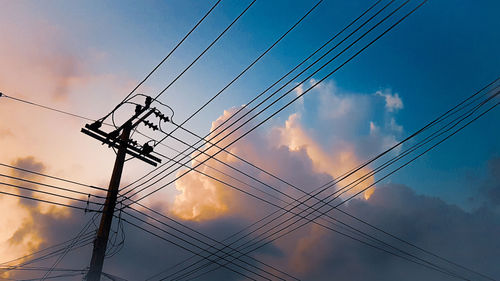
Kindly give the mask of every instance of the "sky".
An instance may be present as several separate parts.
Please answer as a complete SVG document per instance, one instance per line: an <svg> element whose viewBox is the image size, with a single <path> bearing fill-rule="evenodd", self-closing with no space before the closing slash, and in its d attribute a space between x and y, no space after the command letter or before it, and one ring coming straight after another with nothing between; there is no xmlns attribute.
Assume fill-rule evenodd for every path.
<svg viewBox="0 0 500 281"><path fill-rule="evenodd" d="M185 166L160 179L148 180L154 167L134 158L126 162L121 186L142 184L149 191L166 186L140 203L197 231L220 241L238 231L246 236L234 242L242 244L259 234L244 228L303 195L296 187L310 192L388 149L499 77L500 58L497 12L500 7L498 1L429 1L350 61L350 57L421 2L413 0L315 74L315 70L400 5L404 1L380 1L363 19L367 19L387 4L387 8L344 42L340 40L355 30L356 24L268 92L290 93L253 120L250 102L376 2L324 0L262 58L258 58L318 1L257 1L205 52L206 47L252 2L223 0L136 92L154 97L171 83L154 104L179 125L223 88L219 95L184 125L154 149L163 156L173 157L187 146L175 139L194 145L205 134L225 146L268 117L265 123L227 148L233 155L221 152L212 159L189 150L184 161L187 167L196 167L201 160L207 162L191 172ZM3 1L0 15L0 91L7 96L21 99L98 120L112 110L176 45L217 1ZM384 173L371 175L349 193L341 195L339 200L351 199L340 209L415 245L498 280L500 217L500 112L497 107L420 158L384 179ZM376 280L445 280L448 276L354 240L323 227L336 218L420 258L450 265L334 209L322 218L276 240L253 252L244 268L270 270L262 262L303 280ZM79 132L87 121L0 96L0 163L100 187L107 187L115 158L114 150ZM5 262L73 238L95 214L4 195L0 197L0 262ZM112 229L125 234L122 250L105 260L104 272L129 280L145 280L193 254L158 237L167 237L185 246L185 242L155 228L156 237L124 221L116 219ZM7 186L12 183L43 191L49 188L4 177L17 177L81 191L79 206L85 206L86 194L105 195L98 191L1 166L2 191L65 203L74 202ZM92 249L87 245L67 253L57 267L83 269L88 266ZM224 140L217 132L217 127L239 110L248 122ZM197 280L247 280L233 271L221 268ZM124 104L106 122L122 123L133 113L134 105ZM18 280L42 277L44 272L5 271L0 277ZM380 161L390 159L424 138L423 134L387 154ZM376 170L376 161L350 176L349 181ZM307 71L306 67L339 42L339 47ZM158 140L166 135L142 126L140 132ZM489 280L452 266L459 273L475 280ZM257 58L257 62L227 88L224 87ZM56 261L55 257L33 265L50 268ZM199 54L203 54L179 79L172 82ZM271 115L297 96L296 100L277 114ZM141 143L149 141L137 133L132 136ZM204 145L208 154L218 153L216 148ZM175 125L165 122L163 128L169 132ZM293 219L288 212L276 220ZM143 103L141 95L132 101ZM240 161L235 155L259 168ZM303 75L292 76L305 68ZM139 226L152 228L140 221ZM251 275L259 281L263 276Z"/></svg>

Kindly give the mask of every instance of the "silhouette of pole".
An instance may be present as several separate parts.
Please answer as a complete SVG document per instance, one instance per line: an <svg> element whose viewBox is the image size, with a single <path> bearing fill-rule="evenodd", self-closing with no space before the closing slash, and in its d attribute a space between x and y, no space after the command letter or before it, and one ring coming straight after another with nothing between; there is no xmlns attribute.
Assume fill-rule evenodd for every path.
<svg viewBox="0 0 500 281"><path fill-rule="evenodd" d="M131 123L127 122L123 128L120 138L120 144L117 153L113 171L109 186L97 236L94 242L93 252L90 264L90 268L87 277L87 281L100 281L109 235L115 208L122 173L127 152L127 147L132 127Z"/></svg>

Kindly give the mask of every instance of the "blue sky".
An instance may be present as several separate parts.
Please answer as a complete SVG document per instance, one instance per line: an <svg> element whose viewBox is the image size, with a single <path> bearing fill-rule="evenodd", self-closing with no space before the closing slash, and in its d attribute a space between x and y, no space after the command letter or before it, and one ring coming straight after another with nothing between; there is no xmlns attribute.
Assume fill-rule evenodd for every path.
<svg viewBox="0 0 500 281"><path fill-rule="evenodd" d="M497 77L500 55L496 50L500 37L494 26L498 26L495 13L499 6L497 1L484 1L480 5L470 2L431 2L378 42L332 77L338 86L350 92L368 94L387 88L400 94L404 102L404 109L396 115L399 122L408 134L476 90ZM99 71L116 73L139 79L175 44L204 12L213 4L209 1L131 2L118 4L111 2L64 3L55 1L47 4L26 4L41 12L39 16L55 24L70 38L69 43L81 51L82 56L92 50L105 53L107 58L99 64L91 65ZM313 5L314 1L265 1L256 3L228 33L161 99L175 105L179 116L186 115L218 90L268 46L308 9ZM207 121L215 119L223 109L244 103L313 50L369 5L369 1L326 1L292 33L275 48L248 73L189 125L201 132L208 128ZM436 195L462 205L475 192L463 184L465 174L480 172L490 158L499 153L498 134L495 122L481 121L433 153L398 175L394 179L411 185L420 192ZM147 84L150 95L160 89L215 37L249 1L223 3ZM307 125L314 128L314 121L312 116ZM498 113L492 113L490 120L498 119ZM311 111L315 105L311 94L310 101ZM436 178L448 182L444 187ZM471 137L476 145L470 148Z"/></svg>
<svg viewBox="0 0 500 281"><path fill-rule="evenodd" d="M500 73L499 1L430 1L416 12L325 81L234 147L235 151L285 177L318 183L374 156L391 144L404 138L498 77ZM0 12L0 35L6 39L0 57L5 62L0 69L0 91L93 118L100 118L115 106L175 45L216 1L175 0L171 1L32 1L1 2L6 8ZM426 155L381 183L374 200L349 205L353 212L365 215L381 214L373 220L420 242L433 244L443 236L420 232L409 225L391 227L386 211L399 206L389 198L413 200L443 213L443 218L456 213L478 225L478 232L489 229L480 224L486 202L484 189L495 185L494 171L500 156L500 111L496 109ZM177 124L182 121L222 88L296 22L316 1L258 0L216 44L159 99L174 108ZM80 134L81 120L55 119L54 114L35 110L27 115L21 105L15 106L0 99L0 116L6 120L0 127L0 141L12 149L1 152L1 162L14 162L32 155L50 172L104 186L111 171L114 153ZM187 128L199 134L209 133L212 124L226 118L225 110L232 110L246 103L302 60L371 5L372 1L341 1L325 0L310 15L242 77L187 124ZM199 202L200 198L188 198L208 213L194 218L183 212L191 207L179 194L198 184L208 184L202 179L190 176L156 198L148 202L217 236L224 229L238 229L238 217L246 222L253 203L213 187L223 207L218 209ZM220 5L138 91L153 97L192 61L251 1L222 0ZM284 247L295 240L285 240L284 244L273 245L280 254L267 256L264 250L259 256L287 267L291 264L280 257L295 256ZM130 182L151 169L138 161L129 161L123 181ZM298 235L297 244L308 243L306 237L320 235L319 241L329 241L312 228ZM420 214L417 206L394 219L418 220ZM133 263L121 256L110 267L124 274L133 274L127 269L120 269L120 262ZM390 109L383 95L399 98L400 106ZM318 80L337 66L337 61L311 78ZM493 219L498 218L498 206L487 210ZM466 263L481 253L468 257L457 255L457 259ZM193 136L178 133L179 137L194 143ZM138 253L137 244L132 243L127 253ZM288 166L305 168L301 172L286 170ZM268 210L266 205L256 211L255 217ZM399 16L419 2L411 1ZM50 241L60 236L44 231ZM184 148L179 143L167 140L175 148ZM305 89L313 83L309 78L301 87ZM331 262L335 259L325 254L323 262ZM442 252L454 254L453 249L444 247ZM375 37L370 35L359 43L366 43ZM341 59L347 59L354 52L347 52ZM280 166L280 158L291 161ZM72 216L71 223L78 225L78 219ZM397 7L403 1L396 1L390 7ZM343 152L352 158L341 160ZM226 198L234 198L236 203L228 203ZM23 136L18 127L27 128ZM296 78L292 84L296 86L301 80ZM39 134L48 130L54 134ZM54 128L54 120L61 125ZM387 209L378 207L387 203Z"/></svg>

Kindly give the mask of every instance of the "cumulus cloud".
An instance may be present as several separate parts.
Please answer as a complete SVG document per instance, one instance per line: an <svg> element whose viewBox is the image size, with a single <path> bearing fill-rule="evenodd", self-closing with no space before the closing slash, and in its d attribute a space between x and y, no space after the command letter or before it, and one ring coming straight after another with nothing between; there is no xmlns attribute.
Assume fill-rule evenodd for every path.
<svg viewBox="0 0 500 281"><path fill-rule="evenodd" d="M374 94L377 96L382 96L385 100L385 107L388 112L395 112L401 109L403 109L403 102L398 93L392 94L390 90L385 90L387 91L378 91Z"/></svg>
<svg viewBox="0 0 500 281"><path fill-rule="evenodd" d="M344 91L339 88L334 81L326 81L328 82L323 82L315 86L314 90L319 94L319 117L330 120L346 120L350 118L355 122L365 117L369 110L369 102L366 95L355 94ZM310 84L313 85L318 82L311 78Z"/></svg>
<svg viewBox="0 0 500 281"><path fill-rule="evenodd" d="M252 162L309 192L361 163L370 153L381 150L396 141L403 128L392 116L372 116L369 110L375 106L373 95L348 94L327 83L316 88L325 111L318 119L319 132L309 128L302 116L309 113L310 107L304 106L304 112L289 114L282 124L275 124L268 130L257 130L230 147L230 151ZM453 260L500 278L495 249L499 247L496 237L500 234L499 216L490 210L496 197L491 195L491 203L480 210L468 212L435 198L419 195L406 186L392 184L378 187L343 206L345 210L407 240L436 252ZM332 276L341 280L442 280L443 276L337 235L316 225L307 225L257 251L254 256L265 262L306 280L331 280ZM191 172L175 183L177 193L171 206L156 202L167 214L181 219L192 228L221 240L276 209L195 172ZM10 226L0 231L0 257L8 259L69 239L77 233L91 216L82 212L69 211L62 217L53 212L45 212L37 205L31 207L16 200L2 197L0 207L1 214L12 213L16 216L0 216L1 226ZM132 280L143 279L190 256L188 252L125 224L125 247L118 255L106 260L104 271ZM289 198L247 177L242 184L231 177L244 178L218 161L210 160L206 163L212 167L200 166L200 170L274 202L284 204L275 198L290 202ZM218 158L296 198L303 195L259 170L251 168L225 153L219 153ZM87 266L91 251L90 245L64 259L60 267L83 268ZM15 164L42 172L48 165L33 156L16 160ZM205 280L238 280L242 278L228 271L220 270L206 276ZM212 123L212 131L238 109L234 108L226 111ZM334 211L332 215L358 227L366 227ZM359 129L341 131L343 123ZM497 175L497 165L494 160L491 165L493 175ZM23 273L16 273L15 278L34 277ZM366 168L352 177L354 178L371 170ZM268 192L276 197L271 197L252 188ZM278 222L286 220L290 215L282 215ZM335 114L326 115L329 106ZM235 138L227 138L221 145L226 144ZM53 260L41 264L52 266ZM363 186L374 182L372 177ZM209 153L214 153L217 149L209 149ZM190 165L198 165L194 159ZM327 131L335 131L330 136ZM486 188L487 193L494 189ZM255 237L257 232L248 236Z"/></svg>
<svg viewBox="0 0 500 281"><path fill-rule="evenodd" d="M485 209L470 213L432 197L418 195L407 186L391 184L377 188L368 201L356 199L342 208L348 212L405 239L441 255L495 277L500 275L500 270L496 266L497 260L495 250L500 244L496 237L500 230L499 216ZM297 244L291 264L300 264L296 271L298 275L303 272L304 280L330 280L332 275L341 280L443 280L443 275L404 261L329 232L315 226L310 228L311 235L305 237ZM403 248L406 246L390 239L390 241ZM351 224L356 225L354 220L346 220ZM340 217L347 219L339 213L333 212Z"/></svg>
<svg viewBox="0 0 500 281"><path fill-rule="evenodd" d="M284 164L274 161L283 157L279 154L294 155L298 159L304 157L311 163L313 172L319 175L324 174L334 178L361 164L363 159L388 148L397 142L397 137L403 132L403 127L397 123L394 117L389 118L384 115L385 124L382 128L367 120L375 104L370 99L370 95L348 93L339 89L332 80L315 86L314 91L319 95L317 129L321 130L321 134L317 135L307 129L303 124L300 113L291 113L283 124L274 124L269 135L261 131L255 132L230 147L230 151L273 171ZM228 187L200 174L191 173L176 182L176 188L180 193L176 197L171 211L181 218L194 220L215 219L228 213L233 213L236 205L240 210L243 203L234 204L239 197L228 191ZM222 161L238 166L244 171L260 179L261 173L240 164L235 158L221 152L217 157ZM225 111L212 125L211 131L226 120L237 108ZM208 160L208 164L231 175L242 176L213 160ZM202 166L200 171L222 178L227 182L234 184L234 180L210 169ZM281 169L279 175L286 179L295 178L294 173ZM365 135L360 135L358 127L370 123L370 131ZM364 168L351 177L355 178L370 172L369 168ZM370 178L358 186L358 190L371 184L374 180ZM223 146L233 140L239 133L224 140L219 146ZM374 190L370 189L363 194L367 199ZM310 107L305 106L302 114L309 114ZM218 150L212 147L207 152L212 155ZM308 85L315 85L318 81L311 79ZM300 94L304 89L300 86L295 94ZM203 161L207 156L201 155L197 159ZM197 161L192 161L191 166L197 165ZM242 132L249 128L248 123ZM220 140L221 135L213 140ZM317 138L324 139L320 143ZM252 183L262 187L260 183ZM183 174L184 169L177 174Z"/></svg>
<svg viewBox="0 0 500 281"><path fill-rule="evenodd" d="M305 147L296 147L280 142L277 138L285 138L294 132L288 131L282 131L279 137L275 134L269 135L256 133L241 140L230 148L231 152L291 182L297 183L301 186L319 186L322 181L328 181L327 173L318 166L319 162L310 155ZM172 209L173 213L184 219L198 220L215 219L227 213L235 215L255 216L251 206L255 199L234 191L229 187L198 173L192 172L175 182L176 187L180 194L176 196ZM233 184L260 196L269 197L264 192L270 191L268 187L264 186L260 182L270 182L271 185L279 190L291 188L277 181L259 170L250 167L236 158L225 153L220 153L217 158L243 171L258 180L245 179L244 183L235 181L231 176L240 178L244 177L233 170L212 159L206 162L211 167L205 166L198 167L202 172L215 176L226 182ZM238 109L234 109L227 111L213 123L212 130ZM331 165L327 170L332 171L341 168ZM221 146L231 141L234 137L223 140ZM210 149L208 153L215 153L217 149ZM212 168L222 171L227 175L214 171ZM197 161L193 160L191 165L197 165ZM200 160L206 159L206 155L197 159ZM282 196L278 193L271 191L276 196ZM293 141L294 136L290 136L289 140ZM310 143L312 148L315 143Z"/></svg>
<svg viewBox="0 0 500 281"><path fill-rule="evenodd" d="M355 147L351 144L347 142L340 143L335 147L335 151L325 151L320 144L311 138L300 123L300 116L296 114L292 114L286 121L284 127L274 128L278 133L278 143L287 147L292 151L304 150L312 162L316 172L329 174L333 178L337 178L348 170L361 164L355 153ZM365 168L352 175L352 178L358 177L369 172L369 169ZM373 177L358 186L360 190L373 183ZM368 190L365 194L367 198L373 190Z"/></svg>
<svg viewBox="0 0 500 281"><path fill-rule="evenodd" d="M14 159L13 166L23 169L40 173L44 172L46 168L45 164L39 161L33 156L29 156L25 157L19 158L15 160ZM35 175L21 170L13 170L13 174L20 177L32 177Z"/></svg>
<svg viewBox="0 0 500 281"><path fill-rule="evenodd" d="M0 230L0 255L2 258L2 262L25 254L35 250L43 243L44 239L43 235L41 235L39 222L35 217L39 215L44 216L51 216L57 212L52 208L49 214L48 209L34 201L26 200L22 200L15 197L2 196L0 199L1 213L5 215L0 216L0 224L2 227ZM31 156L15 159L11 164L21 168L38 172L43 172L46 165ZM2 189L10 193L18 194L31 197L40 198L34 192L2 185ZM14 177L20 177L25 179L39 181L39 177L33 174L17 170L9 170L7 174ZM13 184L37 190L36 185L14 180L3 179ZM4 277L9 276L10 272L4 273L0 272L0 276Z"/></svg>

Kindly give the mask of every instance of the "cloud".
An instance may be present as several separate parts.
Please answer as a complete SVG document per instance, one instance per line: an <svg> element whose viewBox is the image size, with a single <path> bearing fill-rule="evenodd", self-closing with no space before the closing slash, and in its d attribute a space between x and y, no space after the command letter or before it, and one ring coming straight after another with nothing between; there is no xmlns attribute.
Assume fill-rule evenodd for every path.
<svg viewBox="0 0 500 281"><path fill-rule="evenodd" d="M495 238L500 232L500 217L488 210L483 209L470 213L436 198L418 195L405 185L389 184L377 188L369 200L354 199L348 204L342 207L345 211L382 228L387 231L459 263L498 278L500 274L500 269L496 266L498 262L496 250L500 246L500 242ZM331 280L332 275L341 280L442 280L444 275L410 263L315 226L310 226L295 243L286 245L292 249L286 252L292 256L286 262L291 270L304 280ZM334 216L344 219L348 223L360 227L374 234L373 230L345 217L339 213L333 212ZM391 239L391 244L413 251L405 245Z"/></svg>
<svg viewBox="0 0 500 281"><path fill-rule="evenodd" d="M500 217L485 208L471 213L432 197L418 195L407 186L394 184L378 186L369 200L355 199L342 207L346 211L405 239L459 263L488 274L495 278L500 277L500 270L497 266L497 249L500 245L497 237L500 232ZM304 280L331 280L332 276L341 280L361 281L366 280L442 280L445 276L417 265L405 261L333 233L315 225L309 225L278 240L258 251L254 256L265 263L272 265ZM126 241L125 248L116 256L105 261L104 271L128 279L136 280L148 277L190 256L186 251L165 242L125 224ZM78 212L72 212L72 215L62 220L49 216L35 214L32 218L38 222L36 226L44 239L41 245L46 246L69 239L76 234L90 217ZM207 221L187 222L188 225L203 233L221 240L259 217L255 216L250 220L240 215L232 218L223 218ZM86 247L79 251L69 254L60 266L72 268L82 268L88 265L92 247ZM204 276L204 280L241 280L240 276L226 270L218 270L211 274ZM334 216L373 234L373 230L347 218L340 213L332 212ZM406 249L414 250L394 240L387 241ZM20 230L17 240L27 242L26 238ZM26 273L18 273L12 277L19 279ZM44 264L50 267L53 261Z"/></svg>
<svg viewBox="0 0 500 281"><path fill-rule="evenodd" d="M45 164L36 160L33 156L26 156L28 157L24 157L16 159L12 164L13 166L18 167L22 169L28 170L40 173L44 172L46 168ZM26 172L19 170L14 170L13 172L15 176L22 177L27 177L29 178L34 176L34 174Z"/></svg>
<svg viewBox="0 0 500 281"><path fill-rule="evenodd" d="M0 47L0 58L3 63L0 69L0 82L2 86L2 90L6 94L18 95L24 93L34 93L51 96L54 99L66 99L72 87L76 85L82 81L83 73L85 72L84 65L77 55L71 51L71 49L61 41L61 30L45 21L42 21L32 18L30 24L37 25L37 34L26 33L29 27L24 25L14 25L5 19L0 21L4 26L0 34L4 39L9 41L9 44L2 44ZM21 83L20 81L29 81L29 83Z"/></svg>
<svg viewBox="0 0 500 281"><path fill-rule="evenodd" d="M380 96L385 98L385 107L388 112L395 112L401 109L403 109L403 103L401 98L400 98L398 93L392 94L390 90L386 90L384 91L378 91L374 94L377 96Z"/></svg>
<svg viewBox="0 0 500 281"><path fill-rule="evenodd" d="M350 118L355 122L365 117L369 110L370 105L366 95L355 94L344 91L339 88L334 81L327 81L319 84L314 87L314 91L319 92L319 110L318 112L320 117L329 120L345 120ZM311 86L318 82L311 78Z"/></svg>
<svg viewBox="0 0 500 281"><path fill-rule="evenodd" d="M5 215L0 216L0 224L2 227L0 230L0 255L2 258L2 262L25 254L37 249L43 240L37 228L36 222L33 218L34 214L39 212L36 202L28 200L21 200L15 197L5 196L0 196L0 213ZM36 160L33 156L22 158L18 158L10 164L21 168L32 170L36 172L41 172L45 169L45 165ZM7 175L24 178L37 181L37 177L32 174L21 171L14 170L10 170ZM1 185L2 190L13 193L31 197L35 194L33 192ZM4 181L34 189L37 189L35 185L8 179L2 177L2 181ZM6 277L9 276L9 272L5 273L0 272L0 276Z"/></svg>
<svg viewBox="0 0 500 281"><path fill-rule="evenodd" d="M257 133L248 136L231 146L230 151L252 162L290 182L298 183L302 189L309 190L319 186L328 181L327 175L331 178L336 178L349 169L361 163L356 155L354 146L347 142L337 145L333 151L326 150L305 131L300 122L300 116L296 114L291 114L283 126L276 125L269 134ZM228 214L234 215L239 214L254 215L254 212L247 210L243 206L248 206L255 200L232 190L228 186L195 172L191 172L175 182L175 187L180 192L175 198L171 212L182 219L193 220L212 220ZM202 172L214 176L258 195L268 198L264 193L251 189L246 183L263 190L273 192L268 187L257 181L249 179L212 159L206 163L227 175L222 174L206 166L198 167ZM289 187L257 170L246 165L228 154L220 153L217 157L221 160L234 166L257 179L286 192L291 192ZM234 108L225 112L212 125L212 131L238 109ZM372 177L357 186L358 190L374 182ZM370 170L365 168L352 175L352 178L365 174ZM298 166L302 166L306 175L297 178ZM235 138L236 135L224 140L220 146L224 146ZM244 184L236 181L231 177L244 178ZM303 195L296 191L292 194L297 198ZM214 154L217 150L212 148L208 150L209 154ZM373 190L369 190L364 194L368 198ZM202 162L207 156L202 156L197 159ZM179 170L178 175L183 174L187 169ZM197 161L192 161L191 166L197 165Z"/></svg>
<svg viewBox="0 0 500 281"><path fill-rule="evenodd" d="M334 82L320 84L315 90L321 102L316 108L306 104L301 112L288 114L282 123L276 123L264 130L256 130L229 148L233 152L308 192L337 177L342 173L359 164L370 155L385 148L396 141L404 129L392 115L377 113L374 95L348 93L332 86ZM419 195L406 186L392 184L379 186L364 198L360 197L343 206L345 210L388 231L458 262L493 275L500 276L495 250L499 246L496 237L500 232L498 215L492 211L496 196L488 195L493 200L478 211L468 212L435 198ZM258 250L254 256L267 263L306 280L329 280L333 277L344 280L441 280L443 276L377 251L314 225L308 225ZM178 192L169 206L159 197L155 208L161 208L166 214L180 219L189 226L219 241L277 209L194 172L190 173L174 184ZM69 211L64 214L43 211L40 204L28 205L17 200L0 197L0 212L5 215L0 217L0 225L9 227L0 231L0 256L6 260L72 238L91 217L88 213ZM115 256L106 260L104 271L132 280L143 279L190 256L188 252L125 224L125 248ZM244 177L233 170L213 160L206 162L226 175L202 165L200 170L274 202L283 205L291 200L256 181ZM280 191L297 198L304 194L224 153L220 153L218 157L255 178L271 185ZM60 267L85 268L90 260L91 246L87 246L65 258ZM36 157L25 157L14 160L16 165L39 171L50 170L50 165ZM239 275L219 269L204 280L240 280ZM308 125L307 114L318 111L322 105L324 112L317 115L317 130ZM211 131L238 109L233 108L223 112L212 124ZM17 273L11 276L18 279L35 278L27 273ZM334 216L359 227L365 227L334 212ZM491 167L492 175L497 175L496 162L492 161ZM51 266L55 260L50 260L38 265ZM498 185L488 185L485 195ZM221 143L226 144L236 137L237 133ZM342 126L357 128L344 131ZM279 218L284 221L290 216L284 215ZM356 176L371 170L366 168ZM233 177L241 179L244 183L236 181ZM364 185L373 182L372 178ZM268 193L259 192L253 187ZM210 149L209 154L217 150ZM257 232L249 235L255 237Z"/></svg>
<svg viewBox="0 0 500 281"><path fill-rule="evenodd" d="M359 125L368 123L367 118L375 104L371 102L370 95L354 94L341 91L332 80L315 86L315 90L319 95L319 115L315 127L322 131L318 136L306 128L299 113L291 113L283 124L274 124L269 133L258 131L251 134L230 147L230 151L271 171L276 171L279 167L296 166L295 162L299 163L310 162L313 175L327 175L334 179L362 163L362 159L388 148L397 142L397 137L403 132L403 127L396 123L394 116L386 120L383 128L377 127L372 121L370 132L364 136L359 134ZM192 220L212 220L235 212L243 206L248 205L247 200L237 199L241 197L222 184L207 178L203 175L191 172L176 182L176 189L180 192L175 198L171 211L180 218ZM209 160L207 164L227 173L229 177L206 167L198 167L203 172L221 178L227 182L241 186L242 182L236 182L231 176L239 177L243 176L213 160ZM261 173L240 163L235 158L221 152L217 157L222 161L229 163L257 178L269 181L269 176L262 178ZM233 108L224 112L221 116L212 123L212 136L214 128L229 118L238 108ZM286 179L296 179L296 174L285 169L279 169L278 175ZM357 190L363 189L375 181L372 177L357 186ZM237 132L232 136L223 140L219 146L225 146L241 133ZM367 167L350 176L353 179L367 173L371 170ZM284 155L292 156L287 165L274 160L282 159ZM264 189L270 190L260 183L247 179L252 184ZM312 107L306 105L303 109L303 114L308 114ZM218 150L212 147L207 152L212 155ZM364 195L367 199L373 191L372 187ZM252 123L248 123L240 132L247 131ZM273 180L271 185L286 189ZM311 79L308 84L313 85L318 81ZM201 155L198 160L203 161L207 156ZM215 138L214 141L220 140L224 134ZM310 184L305 183L301 187L308 186L310 189ZM192 161L191 166L197 165L196 161ZM178 172L178 175L184 173L185 169ZM296 192L297 196L303 195Z"/></svg>
<svg viewBox="0 0 500 281"><path fill-rule="evenodd" d="M287 147L292 151L297 151L301 149L305 151L312 162L315 172L328 174L333 178L337 178L348 170L361 164L355 153L355 147L348 142L339 143L336 147L334 151L325 151L318 142L312 139L304 129L300 123L300 116L292 113L286 121L284 127L274 128L278 133L278 143ZM365 168L352 175L353 178L369 173L369 169ZM374 182L372 177L358 186L360 190ZM372 190L370 189L364 194L368 198Z"/></svg>
<svg viewBox="0 0 500 281"><path fill-rule="evenodd" d="M253 210L255 199L234 190L223 184L198 173L192 172L175 182L176 189L180 192L175 198L171 211L182 219L199 220L215 219L225 215L242 215L246 217L253 217L258 213L262 213L268 210L268 205L258 211ZM322 170L314 170L314 162L304 149L286 147L275 139L276 135L268 135L256 133L246 137L230 147L230 151L243 158L258 165L262 168L289 181L297 183L301 186L318 186L329 178ZM217 158L252 176L255 180L247 178L230 168L212 159L206 162L211 168L203 166L198 167L204 173L215 176L220 179L259 196L263 196L268 200L273 200L267 193L271 192L275 196L284 197L260 183L267 182L279 190L286 190L290 188L270 177L264 173L248 165L225 153L220 153ZM238 109L234 108L227 111L213 123L212 130ZM221 142L220 147L233 140L235 135ZM216 153L216 149L211 149L207 152L211 154ZM236 181L233 177L241 178L244 182ZM201 161L207 156L202 156L197 159ZM193 160L191 165L197 165L197 162ZM186 170L178 171L178 176ZM224 173L217 172L212 167Z"/></svg>

